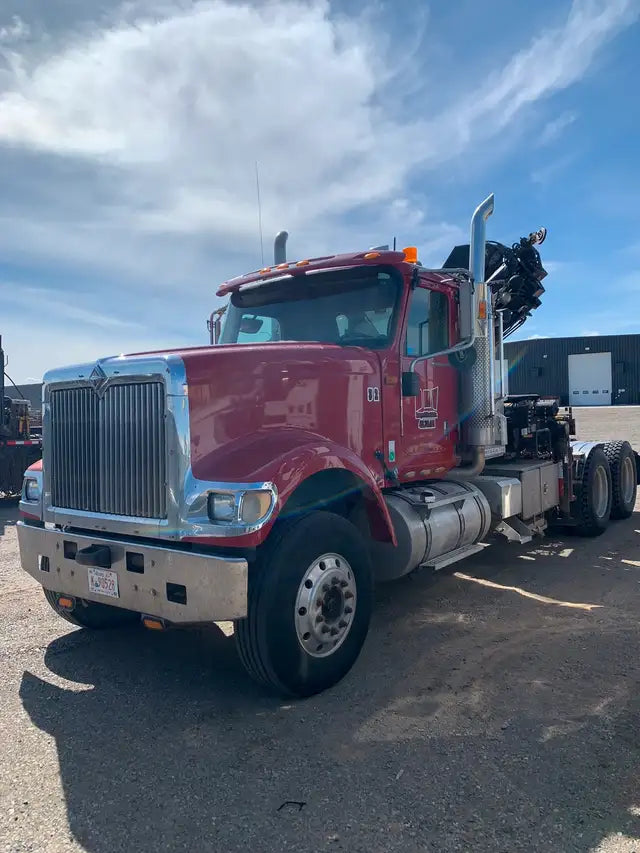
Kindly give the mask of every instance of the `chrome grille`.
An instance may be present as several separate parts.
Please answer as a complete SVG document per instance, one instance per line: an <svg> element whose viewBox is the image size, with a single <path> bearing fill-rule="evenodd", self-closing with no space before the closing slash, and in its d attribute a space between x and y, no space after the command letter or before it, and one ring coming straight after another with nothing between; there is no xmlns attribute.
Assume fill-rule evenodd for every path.
<svg viewBox="0 0 640 853"><path fill-rule="evenodd" d="M49 470L53 505L57 507L142 518L166 518L166 472L164 395L162 382L133 382L109 385L100 397L91 387L58 388L50 392L50 431L45 446L45 463Z"/></svg>

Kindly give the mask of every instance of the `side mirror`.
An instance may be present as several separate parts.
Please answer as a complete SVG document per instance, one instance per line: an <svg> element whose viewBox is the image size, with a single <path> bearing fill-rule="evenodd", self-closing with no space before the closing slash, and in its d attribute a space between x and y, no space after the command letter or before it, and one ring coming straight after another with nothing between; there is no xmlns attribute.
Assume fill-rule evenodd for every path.
<svg viewBox="0 0 640 853"><path fill-rule="evenodd" d="M402 397L418 397L420 392L420 380L418 374L413 371L406 371L402 373Z"/></svg>
<svg viewBox="0 0 640 853"><path fill-rule="evenodd" d="M207 326L209 331L210 343L212 345L216 345L220 340L222 324L222 318L227 309L226 305L212 312L207 322Z"/></svg>

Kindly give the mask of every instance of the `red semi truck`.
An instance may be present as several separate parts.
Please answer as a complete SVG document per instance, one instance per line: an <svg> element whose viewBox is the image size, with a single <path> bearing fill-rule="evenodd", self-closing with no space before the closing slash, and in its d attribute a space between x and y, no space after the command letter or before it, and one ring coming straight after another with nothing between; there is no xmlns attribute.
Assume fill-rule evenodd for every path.
<svg viewBox="0 0 640 853"><path fill-rule="evenodd" d="M140 619L151 629L233 619L240 658L252 677L285 695L315 694L343 678L357 658L368 631L374 582L398 578L419 568L438 570L473 554L495 533L522 544L552 525L566 525L589 537L603 532L611 519L631 516L637 495L637 457L626 441L574 441L572 416L553 399L505 395L503 341L540 303L544 272L536 246L545 237L542 229L510 247L485 240L486 220L494 209L491 195L472 216L470 245L455 247L442 269L423 268L414 248L394 252L384 247L358 253L290 261L284 257L286 235L277 237L275 265L226 282L217 293L229 300L223 323L214 319L215 346L115 357L47 373L44 388L44 460L26 471L18 526L22 565L40 583L51 606L69 622L96 630Z"/></svg>

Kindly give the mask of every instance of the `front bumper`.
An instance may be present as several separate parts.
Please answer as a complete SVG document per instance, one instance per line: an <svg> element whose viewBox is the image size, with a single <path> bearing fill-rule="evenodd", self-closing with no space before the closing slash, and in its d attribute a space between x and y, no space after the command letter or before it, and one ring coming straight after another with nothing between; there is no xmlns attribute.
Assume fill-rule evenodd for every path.
<svg viewBox="0 0 640 853"><path fill-rule="evenodd" d="M116 539L62 532L23 522L17 522L22 568L47 589L90 601L94 601L161 618L169 622L187 624L231 620L245 617L247 613L248 564L244 559L224 557L213 554L181 550L160 545L139 544L134 540ZM94 545L107 547L110 553L111 571L117 574L119 596L115 598L89 592L88 566L79 564L71 554ZM171 599L177 586L184 587L184 602Z"/></svg>

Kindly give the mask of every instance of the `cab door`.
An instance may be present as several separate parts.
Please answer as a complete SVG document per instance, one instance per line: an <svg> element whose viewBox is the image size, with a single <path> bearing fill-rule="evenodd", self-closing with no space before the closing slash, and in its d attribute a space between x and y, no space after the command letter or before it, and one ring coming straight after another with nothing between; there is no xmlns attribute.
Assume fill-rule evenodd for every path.
<svg viewBox="0 0 640 853"><path fill-rule="evenodd" d="M417 365L415 371L419 379L418 397L401 397L401 412L400 437L396 453L396 462L400 480L404 482L441 478L455 463L455 450L458 426L458 373L449 363L446 356L422 359ZM404 339L401 343L401 371L408 372L414 358L441 352L453 344L455 333L455 305L453 291L446 286L421 279L410 294Z"/></svg>

